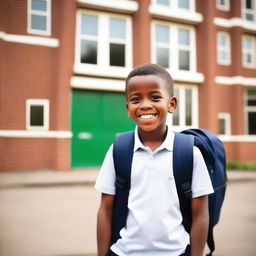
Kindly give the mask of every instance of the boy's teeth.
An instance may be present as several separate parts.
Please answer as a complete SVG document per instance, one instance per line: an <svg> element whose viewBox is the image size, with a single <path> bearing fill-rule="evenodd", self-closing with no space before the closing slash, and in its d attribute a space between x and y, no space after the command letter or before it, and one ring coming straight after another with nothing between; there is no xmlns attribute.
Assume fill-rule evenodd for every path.
<svg viewBox="0 0 256 256"><path fill-rule="evenodd" d="M141 118L144 119L149 119L153 117L153 115L141 115Z"/></svg>

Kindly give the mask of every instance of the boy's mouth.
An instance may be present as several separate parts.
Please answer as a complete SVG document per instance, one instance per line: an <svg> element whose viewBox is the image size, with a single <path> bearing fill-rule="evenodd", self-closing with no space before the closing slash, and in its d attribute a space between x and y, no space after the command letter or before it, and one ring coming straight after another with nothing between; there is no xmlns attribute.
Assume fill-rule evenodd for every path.
<svg viewBox="0 0 256 256"><path fill-rule="evenodd" d="M139 118L144 119L150 119L156 116L156 114L145 114L143 115L139 115Z"/></svg>

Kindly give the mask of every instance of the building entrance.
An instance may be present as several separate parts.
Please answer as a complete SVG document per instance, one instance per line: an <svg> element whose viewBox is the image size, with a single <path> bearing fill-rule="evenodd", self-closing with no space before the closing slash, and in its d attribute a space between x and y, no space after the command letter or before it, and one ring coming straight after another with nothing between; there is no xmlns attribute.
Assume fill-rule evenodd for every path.
<svg viewBox="0 0 256 256"><path fill-rule="evenodd" d="M107 150L113 141L115 134L118 133L134 129L134 124L127 116L125 104L126 101L123 93L80 90L73 90L72 95L72 128L73 136L71 144L71 166L74 167L99 166L101 165Z"/></svg>

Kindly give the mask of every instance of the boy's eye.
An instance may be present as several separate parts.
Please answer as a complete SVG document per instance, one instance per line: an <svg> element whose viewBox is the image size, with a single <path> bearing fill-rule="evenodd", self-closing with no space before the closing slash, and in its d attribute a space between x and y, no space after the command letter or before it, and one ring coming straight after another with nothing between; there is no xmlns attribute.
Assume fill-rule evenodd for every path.
<svg viewBox="0 0 256 256"><path fill-rule="evenodd" d="M136 96L137 97L132 97L130 100L130 102L135 103L139 102L140 98Z"/></svg>
<svg viewBox="0 0 256 256"><path fill-rule="evenodd" d="M157 100L161 99L161 96L157 95L153 95L151 96L152 100Z"/></svg>

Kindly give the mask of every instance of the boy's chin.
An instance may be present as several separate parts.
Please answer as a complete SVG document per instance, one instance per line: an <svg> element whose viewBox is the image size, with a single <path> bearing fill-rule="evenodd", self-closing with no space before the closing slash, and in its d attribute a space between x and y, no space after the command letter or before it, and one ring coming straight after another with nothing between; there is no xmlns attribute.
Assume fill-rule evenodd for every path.
<svg viewBox="0 0 256 256"><path fill-rule="evenodd" d="M138 128L140 132L149 133L154 133L161 130L161 129L165 129L166 127L166 123L165 126L151 127L153 126L149 127L151 126L139 126L138 124Z"/></svg>

